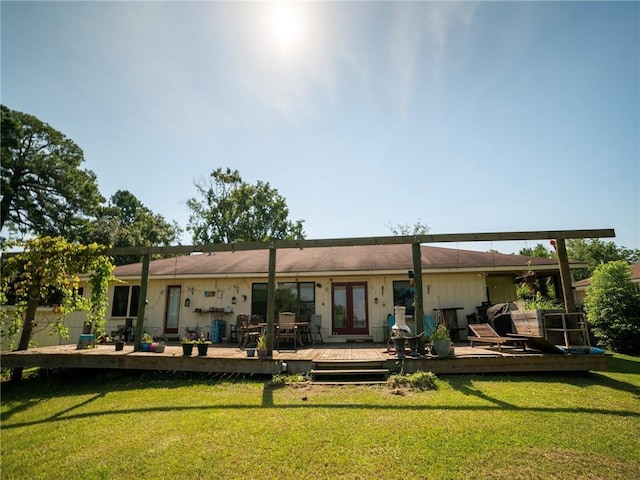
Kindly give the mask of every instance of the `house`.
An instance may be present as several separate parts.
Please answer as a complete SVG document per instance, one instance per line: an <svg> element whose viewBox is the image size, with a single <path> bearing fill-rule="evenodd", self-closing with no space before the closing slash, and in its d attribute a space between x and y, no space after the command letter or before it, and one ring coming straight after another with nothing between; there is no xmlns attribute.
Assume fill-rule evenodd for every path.
<svg viewBox="0 0 640 480"><path fill-rule="evenodd" d="M574 297L576 304L584 304L587 289L590 284L590 277L573 283ZM636 284L640 290L640 263L630 265L631 273L631 278L632 282Z"/></svg>
<svg viewBox="0 0 640 480"><path fill-rule="evenodd" d="M396 305L405 305L410 327L413 314L412 250L409 244L278 249L276 268L276 311L292 311L300 316L321 315L322 337L328 342L343 342L350 339L363 338L379 342L385 339L386 318ZM150 262L144 329L155 337L179 338L189 331L203 332L211 337L213 323L226 324L225 337L238 314L266 316L267 301L268 251L264 249L184 255ZM467 316L476 314L483 305L513 301L516 297L516 286L523 274L554 278L559 286L559 268L556 260L488 252L481 252L421 245L424 314L433 314L438 309L455 309L461 339L466 338ZM142 264L118 266L113 273L121 282L110 287L107 320L107 332L133 325L137 314Z"/></svg>

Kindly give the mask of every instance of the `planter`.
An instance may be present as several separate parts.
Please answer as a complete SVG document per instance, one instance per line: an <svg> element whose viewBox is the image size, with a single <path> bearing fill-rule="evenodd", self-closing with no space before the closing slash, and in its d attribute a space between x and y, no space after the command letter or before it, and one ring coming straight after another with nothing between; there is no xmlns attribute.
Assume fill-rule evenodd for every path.
<svg viewBox="0 0 640 480"><path fill-rule="evenodd" d="M145 352L149 352L151 349L151 343L142 342L141 345L141 351Z"/></svg>
<svg viewBox="0 0 640 480"><path fill-rule="evenodd" d="M115 342L115 351L123 351L123 348L125 344L125 342L120 341L116 341L118 342Z"/></svg>
<svg viewBox="0 0 640 480"><path fill-rule="evenodd" d="M415 336L411 337L407 337L407 339L409 346L410 351L411 349L410 356L416 357L420 356L420 355L419 351L418 353L420 336Z"/></svg>
<svg viewBox="0 0 640 480"><path fill-rule="evenodd" d="M246 348L246 353L247 357L254 357L255 355L255 349L253 348Z"/></svg>
<svg viewBox="0 0 640 480"><path fill-rule="evenodd" d="M155 353L164 353L165 349L165 344L163 343L157 343L152 345L155 345Z"/></svg>
<svg viewBox="0 0 640 480"><path fill-rule="evenodd" d="M193 351L193 344L184 344L183 342L182 346L183 352L183 356L191 356Z"/></svg>
<svg viewBox="0 0 640 480"><path fill-rule="evenodd" d="M451 340L435 340L434 343L434 352L437 356L442 357L449 356L452 344Z"/></svg>
<svg viewBox="0 0 640 480"><path fill-rule="evenodd" d="M203 343L199 343L197 344L198 352L198 356L207 356L207 352L209 347L209 344Z"/></svg>
<svg viewBox="0 0 640 480"><path fill-rule="evenodd" d="M257 354L259 358L270 358L272 355L272 350L266 349L257 349Z"/></svg>

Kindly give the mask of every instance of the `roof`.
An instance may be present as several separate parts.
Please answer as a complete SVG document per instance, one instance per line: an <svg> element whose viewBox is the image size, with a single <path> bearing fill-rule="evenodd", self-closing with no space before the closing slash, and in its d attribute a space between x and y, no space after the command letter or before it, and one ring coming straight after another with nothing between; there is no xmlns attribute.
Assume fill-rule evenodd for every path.
<svg viewBox="0 0 640 480"><path fill-rule="evenodd" d="M630 265L631 273L631 280L635 283L640 283L640 263ZM573 287L577 288L586 287L590 285L591 278L587 278L573 283Z"/></svg>
<svg viewBox="0 0 640 480"><path fill-rule="evenodd" d="M276 270L278 274L297 273L400 271L413 269L411 245L395 244L385 245L334 247L322 247L299 249L278 249L276 255ZM150 276L175 276L236 275L267 274L269 251L264 249L229 252L208 253L180 256L150 262ZM539 267L536 269L558 270L557 260L552 259L428 246L421 245L422 270L474 269L478 270L499 269L516 270ZM118 277L139 277L141 273L141 263L118 266L113 273Z"/></svg>

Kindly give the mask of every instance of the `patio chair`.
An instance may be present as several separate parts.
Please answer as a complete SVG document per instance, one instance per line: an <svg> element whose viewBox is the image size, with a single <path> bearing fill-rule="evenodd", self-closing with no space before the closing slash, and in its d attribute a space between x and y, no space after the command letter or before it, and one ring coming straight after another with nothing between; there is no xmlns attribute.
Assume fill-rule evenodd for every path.
<svg viewBox="0 0 640 480"><path fill-rule="evenodd" d="M390 351L390 346L393 340L392 339L392 328L395 324L395 316L391 314L388 314L386 319L387 333L387 348L386 352L389 353Z"/></svg>
<svg viewBox="0 0 640 480"><path fill-rule="evenodd" d="M241 322L242 332L242 340L239 348L245 348L248 346L253 346L257 345L258 338L261 334L261 330L259 326L255 325L251 325L247 320L246 316L242 316Z"/></svg>
<svg viewBox="0 0 640 480"><path fill-rule="evenodd" d="M235 325L230 325L229 342L240 342L239 337L242 333L242 322L243 320L247 321L248 320L246 315L241 314L237 316Z"/></svg>
<svg viewBox="0 0 640 480"><path fill-rule="evenodd" d="M287 312L283 312L278 314L278 323L276 326L275 334L276 340L276 349L280 350L280 342L283 340L292 340L294 350L298 350L296 343L298 334L297 327L295 324L295 313Z"/></svg>
<svg viewBox="0 0 640 480"><path fill-rule="evenodd" d="M481 323L483 324L468 325L468 327L474 335L468 337L471 347L474 347L474 343L483 343L497 346L499 351L501 352L501 348L503 344L520 344L525 350L524 340L522 339L511 337L502 337L487 323Z"/></svg>
<svg viewBox="0 0 640 480"><path fill-rule="evenodd" d="M319 340L323 345L323 338L321 332L321 315L311 315L310 318L309 334L312 344L316 343L315 342L314 335L319 336Z"/></svg>

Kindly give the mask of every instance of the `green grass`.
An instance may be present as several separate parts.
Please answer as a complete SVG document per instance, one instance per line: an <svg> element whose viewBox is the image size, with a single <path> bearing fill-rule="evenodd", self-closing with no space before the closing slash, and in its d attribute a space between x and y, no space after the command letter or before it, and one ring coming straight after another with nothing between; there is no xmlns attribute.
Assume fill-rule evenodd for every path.
<svg viewBox="0 0 640 480"><path fill-rule="evenodd" d="M618 355L610 359L610 371L584 375L531 375L527 376L469 375L440 377L436 382L437 389L423 391L368 387L324 387L293 384L277 388L265 380L221 382L211 378L151 374L101 375L91 378L56 377L29 381L18 387L3 385L1 413L1 478L6 479L350 479L389 478L448 479L640 479L640 358Z"/></svg>

